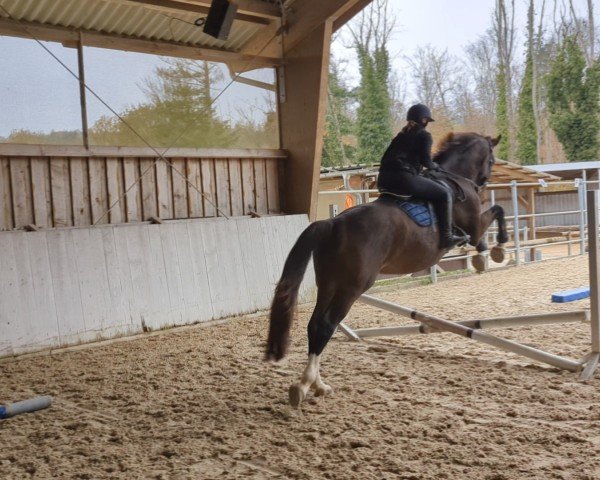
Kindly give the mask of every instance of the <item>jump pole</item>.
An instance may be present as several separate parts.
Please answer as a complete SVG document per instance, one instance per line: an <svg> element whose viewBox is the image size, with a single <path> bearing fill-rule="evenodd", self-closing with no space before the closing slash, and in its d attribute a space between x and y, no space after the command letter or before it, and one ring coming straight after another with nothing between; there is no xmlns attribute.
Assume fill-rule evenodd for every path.
<svg viewBox="0 0 600 480"><path fill-rule="evenodd" d="M431 315L427 314L367 295L362 295L359 299L361 302L378 308L409 317L431 328L438 330L452 333L514 353L563 369L574 371L581 371L584 362L572 360L545 352L541 350L498 337L470 327Z"/></svg>
<svg viewBox="0 0 600 480"><path fill-rule="evenodd" d="M16 415L32 412L50 407L52 403L52 396L41 396L33 398L9 404L0 407L0 419L7 419Z"/></svg>
<svg viewBox="0 0 600 480"><path fill-rule="evenodd" d="M460 325L475 329L505 328L528 325L542 325L573 322L590 322L590 312L586 310L579 310L568 312L556 312L545 314L534 314L521 317L509 316L511 317L498 317L475 320L470 320L455 322ZM436 329L432 329L424 325L409 325L405 326L398 326L367 328L350 330L349 338L363 338L387 336L402 336L420 334L442 333L442 331ZM340 330L345 334L348 327L344 325Z"/></svg>

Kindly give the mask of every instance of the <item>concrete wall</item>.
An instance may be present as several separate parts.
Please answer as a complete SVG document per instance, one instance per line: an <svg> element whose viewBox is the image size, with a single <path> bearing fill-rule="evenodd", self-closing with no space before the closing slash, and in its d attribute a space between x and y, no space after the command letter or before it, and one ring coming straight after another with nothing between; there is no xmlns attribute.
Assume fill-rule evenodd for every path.
<svg viewBox="0 0 600 480"><path fill-rule="evenodd" d="M155 329L204 321L267 309L288 252L300 233L309 223L306 215L268 217L173 221L162 225L130 224L42 230L35 232L16 231L0 233L0 356L16 354L142 332L146 328ZM314 274L310 266L300 294L301 301L308 301L314 298Z"/></svg>

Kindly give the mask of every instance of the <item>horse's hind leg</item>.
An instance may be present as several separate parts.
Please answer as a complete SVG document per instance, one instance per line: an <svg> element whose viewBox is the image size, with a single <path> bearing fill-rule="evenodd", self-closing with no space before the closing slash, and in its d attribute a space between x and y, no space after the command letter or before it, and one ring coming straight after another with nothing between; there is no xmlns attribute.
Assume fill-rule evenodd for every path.
<svg viewBox="0 0 600 480"><path fill-rule="evenodd" d="M354 302L362 292L358 290L349 291L336 293L329 304L323 309L315 308L308 325L308 337L309 349L308 362L300 382L291 386L289 390L289 402L294 407L298 407L305 398L308 390L312 388L315 392L315 396L325 395L332 392L331 387L322 381L319 370L320 364L320 356L336 329L338 324L344 319Z"/></svg>

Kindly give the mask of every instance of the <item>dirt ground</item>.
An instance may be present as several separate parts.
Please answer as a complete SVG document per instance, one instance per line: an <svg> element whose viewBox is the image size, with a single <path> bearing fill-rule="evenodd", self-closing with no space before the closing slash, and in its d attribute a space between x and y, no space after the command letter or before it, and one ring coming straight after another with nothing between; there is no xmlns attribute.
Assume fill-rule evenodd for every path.
<svg viewBox="0 0 600 480"><path fill-rule="evenodd" d="M448 334L373 340L356 345L337 334L323 356L322 376L335 390L333 397L310 398L299 411L287 406L287 387L297 380L305 362L305 330L310 308L303 308L295 326L291 355L279 365L262 362L266 317L241 318L213 328L185 327L136 339L47 355L0 362L0 403L38 394L53 394L56 403L49 409L0 422L0 479L44 478L299 479L596 479L600 478L600 378L581 384L575 374L551 368ZM378 296L455 320L514 314L586 308L587 300L566 304L550 304L550 293L588 284L586 257L572 257L404 290L378 292ZM588 328L583 323L501 330L501 335L578 359L588 350ZM357 303L346 322L353 327L400 323L393 315Z"/></svg>

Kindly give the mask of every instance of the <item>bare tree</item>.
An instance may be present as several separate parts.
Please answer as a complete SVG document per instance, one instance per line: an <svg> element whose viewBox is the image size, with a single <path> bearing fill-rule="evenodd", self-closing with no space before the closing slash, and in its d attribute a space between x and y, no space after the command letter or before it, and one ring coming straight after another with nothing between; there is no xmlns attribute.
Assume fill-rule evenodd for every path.
<svg viewBox="0 0 600 480"><path fill-rule="evenodd" d="M452 116L451 106L455 86L456 68L457 62L446 50L440 51L430 45L423 47L419 47L413 57L407 58L415 85L419 100L427 104L435 111L437 111L449 118Z"/></svg>
<svg viewBox="0 0 600 480"><path fill-rule="evenodd" d="M594 13L592 0L587 0L588 12L588 25L589 35L590 51L590 55L591 59L595 59L596 30L595 32Z"/></svg>
<svg viewBox="0 0 600 480"><path fill-rule="evenodd" d="M511 128L514 123L514 96L515 78L513 74L514 62L515 41L516 37L514 0L510 0L510 6L508 9L505 0L497 0L493 14L493 30L497 46L498 64L499 72L504 78L504 84L506 100L507 121L508 149L509 158L513 157L515 148L514 133Z"/></svg>
<svg viewBox="0 0 600 480"><path fill-rule="evenodd" d="M371 53L387 45L391 36L396 28L396 18L390 13L389 9L388 0L373 0L369 6L362 10L360 14L348 25L348 30L352 38L352 47L367 53Z"/></svg>
<svg viewBox="0 0 600 480"><path fill-rule="evenodd" d="M392 113L391 111L393 126L393 131L395 132L399 130L405 121L405 116L407 108L407 102L406 98L407 94L407 87L405 78L400 76L396 70L392 70L390 76L390 93Z"/></svg>
<svg viewBox="0 0 600 480"><path fill-rule="evenodd" d="M528 12L527 31L528 29L528 48L532 63L532 99L533 113L535 122L536 134L536 163L540 163L542 136L542 128L540 115L539 75L538 65L543 39L543 21L544 17L546 0L542 0L537 31L534 31L534 21L535 7L534 0L530 0L530 4Z"/></svg>
<svg viewBox="0 0 600 480"><path fill-rule="evenodd" d="M597 36L594 17L594 4L593 0L587 0L586 4L587 14L579 13L575 7L573 0L559 0L554 0L553 16L554 28L554 41L560 44L564 38L571 36L575 36L584 54L588 68L594 61L596 57Z"/></svg>
<svg viewBox="0 0 600 480"><path fill-rule="evenodd" d="M496 76L497 66L496 68L497 60L496 43L494 39L493 33L490 29L485 35L481 36L475 41L466 46L466 50L468 76L472 78L473 84L472 88L474 105L478 111L479 115L485 122L485 130L490 132L495 123L495 115L497 99Z"/></svg>
<svg viewBox="0 0 600 480"><path fill-rule="evenodd" d="M479 133L493 133L486 125L482 125L481 118L481 113L478 107L471 82L467 81L467 76L457 78L453 91L453 117L457 124L457 127L465 130L476 131Z"/></svg>

